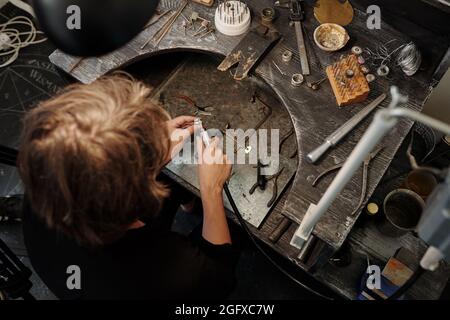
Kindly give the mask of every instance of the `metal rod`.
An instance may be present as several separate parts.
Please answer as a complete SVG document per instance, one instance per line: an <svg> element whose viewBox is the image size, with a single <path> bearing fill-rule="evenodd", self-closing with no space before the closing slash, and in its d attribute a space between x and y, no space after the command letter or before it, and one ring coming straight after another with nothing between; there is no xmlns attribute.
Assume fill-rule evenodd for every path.
<svg viewBox="0 0 450 320"><path fill-rule="evenodd" d="M299 227L295 233L291 241L291 245L301 249L310 237L313 229L320 219L327 211L337 197L342 191L364 161L368 154L373 150L389 131L393 129L398 122L399 118L408 118L427 125L446 134L450 134L450 125L438 120L410 109L398 107L399 103L407 103L407 98L401 95L396 87L391 87L392 100L388 108L379 111L375 116L373 121L331 184L322 197L317 205L312 204L305 215Z"/></svg>
<svg viewBox="0 0 450 320"><path fill-rule="evenodd" d="M326 138L324 143L311 152L307 156L307 161L310 163L314 163L318 161L329 149L333 147L349 133L364 119L381 103L385 100L387 96L386 94L382 94L354 116L350 119L343 125Z"/></svg>
<svg viewBox="0 0 450 320"><path fill-rule="evenodd" d="M303 75L310 75L310 71L308 59L303 33L302 23L299 21L295 21L294 25L295 27L295 32L296 34L299 53L302 70Z"/></svg>

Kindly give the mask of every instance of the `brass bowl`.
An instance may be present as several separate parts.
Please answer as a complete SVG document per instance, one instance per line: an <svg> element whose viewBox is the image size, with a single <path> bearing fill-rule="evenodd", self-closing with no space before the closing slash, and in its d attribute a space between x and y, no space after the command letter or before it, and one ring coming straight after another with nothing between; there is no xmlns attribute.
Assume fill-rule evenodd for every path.
<svg viewBox="0 0 450 320"><path fill-rule="evenodd" d="M332 52L337 51L343 48L348 42L350 38L346 30L341 26L336 24L330 23L325 23L317 27L314 32L314 39L317 46L321 49L325 51Z"/></svg>

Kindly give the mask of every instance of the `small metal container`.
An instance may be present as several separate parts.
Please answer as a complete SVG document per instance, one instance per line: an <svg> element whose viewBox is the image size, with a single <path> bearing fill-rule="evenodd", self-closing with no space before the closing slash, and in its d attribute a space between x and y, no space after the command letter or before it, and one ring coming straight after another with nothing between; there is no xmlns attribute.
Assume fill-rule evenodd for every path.
<svg viewBox="0 0 450 320"><path fill-rule="evenodd" d="M270 27L275 17L275 9L270 7L268 7L261 10L261 24L265 26Z"/></svg>
<svg viewBox="0 0 450 320"><path fill-rule="evenodd" d="M422 169L418 169L410 172L407 177L404 183L405 188L412 191L416 193L420 196L426 201L428 197L433 191L438 184L438 182L436 178L433 174L428 171Z"/></svg>
<svg viewBox="0 0 450 320"><path fill-rule="evenodd" d="M419 222L426 204L421 197L414 192L406 189L397 189L388 194L383 203L384 217L380 219L377 226L380 232L390 237L399 237L411 231L415 230Z"/></svg>
<svg viewBox="0 0 450 320"><path fill-rule="evenodd" d="M324 23L317 27L314 32L314 40L317 46L321 49L328 52L332 52L337 51L343 48L348 42L350 38L346 30L341 26L336 24L330 23Z"/></svg>
<svg viewBox="0 0 450 320"><path fill-rule="evenodd" d="M282 55L282 60L287 63L288 62L292 59L292 52L288 50L285 50Z"/></svg>
<svg viewBox="0 0 450 320"><path fill-rule="evenodd" d="M299 87L304 81L304 78L302 74L293 74L291 80L291 85L295 87Z"/></svg>

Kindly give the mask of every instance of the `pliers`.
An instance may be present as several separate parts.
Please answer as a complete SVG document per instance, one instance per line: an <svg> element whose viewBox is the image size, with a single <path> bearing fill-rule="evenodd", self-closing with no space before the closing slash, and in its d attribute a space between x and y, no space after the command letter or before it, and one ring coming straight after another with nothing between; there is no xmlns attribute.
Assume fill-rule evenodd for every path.
<svg viewBox="0 0 450 320"><path fill-rule="evenodd" d="M183 100L189 104L191 106L197 109L196 113L195 111L195 116L202 115L206 116L210 116L213 115L209 112L214 110L214 108L212 107L206 106L208 107L202 107L196 104L196 102L191 98L187 96L183 95L176 95L176 98Z"/></svg>
<svg viewBox="0 0 450 320"><path fill-rule="evenodd" d="M362 186L361 195L359 202L357 206L351 214L351 216L355 215L359 210L363 204L366 197L368 182L368 175L369 165L372 160L385 148L383 147L379 147L373 152L368 155L364 161L363 166ZM342 168L345 162L342 162L338 164L327 169L323 172L313 181L312 186L315 187L322 178L330 173Z"/></svg>
<svg viewBox="0 0 450 320"><path fill-rule="evenodd" d="M260 160L258 160L256 168L257 170L257 180L255 184L253 185L249 191L249 194L251 195L257 190L255 189L259 187L260 190L264 191L266 187L267 179L262 173L262 168L268 167L268 165L264 165Z"/></svg>
<svg viewBox="0 0 450 320"><path fill-rule="evenodd" d="M265 181L265 182L274 181L274 184L272 193L273 193L272 197L267 204L268 208L272 207L278 196L278 180L284 170L284 167L283 167L274 175L268 177L264 177ZM251 196L255 191L258 186L258 182L256 182L252 187L249 192Z"/></svg>

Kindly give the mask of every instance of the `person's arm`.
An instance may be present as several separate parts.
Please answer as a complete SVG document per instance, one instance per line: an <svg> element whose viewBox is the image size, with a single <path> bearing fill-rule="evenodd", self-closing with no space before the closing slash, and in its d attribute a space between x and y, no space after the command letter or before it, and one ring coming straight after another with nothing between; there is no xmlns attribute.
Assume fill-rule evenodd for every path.
<svg viewBox="0 0 450 320"><path fill-rule="evenodd" d="M209 146L205 148L201 139L197 139L197 144L199 156L199 163L198 170L201 196L202 200L204 213L202 235L204 239L211 243L216 245L231 244L231 238L227 222L223 201L223 197L222 193L224 184L229 177L231 172L231 165L228 159L223 153L221 149L217 147L218 140L214 139Z"/></svg>

